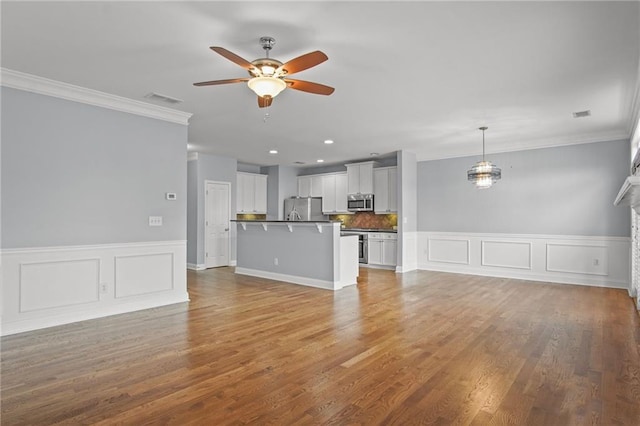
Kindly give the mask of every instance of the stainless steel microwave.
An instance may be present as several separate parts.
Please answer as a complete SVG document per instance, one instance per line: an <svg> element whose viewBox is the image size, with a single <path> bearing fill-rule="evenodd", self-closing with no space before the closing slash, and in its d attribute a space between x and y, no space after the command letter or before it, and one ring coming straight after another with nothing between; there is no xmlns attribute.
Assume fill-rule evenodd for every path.
<svg viewBox="0 0 640 426"><path fill-rule="evenodd" d="M347 202L347 210L355 212L370 211L374 211L373 204L373 194L352 194L348 195Z"/></svg>

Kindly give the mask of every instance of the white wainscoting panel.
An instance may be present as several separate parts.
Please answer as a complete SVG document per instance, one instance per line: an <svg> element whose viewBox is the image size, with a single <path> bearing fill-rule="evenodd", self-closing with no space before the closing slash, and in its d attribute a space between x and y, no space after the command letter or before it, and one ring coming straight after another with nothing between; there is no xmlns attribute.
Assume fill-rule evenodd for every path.
<svg viewBox="0 0 640 426"><path fill-rule="evenodd" d="M118 298L151 293L169 290L173 289L173 268L174 262L172 253L160 253L156 254L151 254L127 256L115 256L115 297Z"/></svg>
<svg viewBox="0 0 640 426"><path fill-rule="evenodd" d="M578 274L599 275L608 276L608 255L609 249L605 246L597 246L581 244L567 244L547 243L547 270L555 272L564 272Z"/></svg>
<svg viewBox="0 0 640 426"><path fill-rule="evenodd" d="M19 312L26 312L50 308L67 306L98 301L99 297L99 287L100 263L99 259L83 259L79 260L52 261L25 263L20 264L19 292L20 296L19 307Z"/></svg>
<svg viewBox="0 0 640 426"><path fill-rule="evenodd" d="M481 265L486 266L504 268L531 269L531 242L501 241L489 241L483 240L481 243L482 256Z"/></svg>
<svg viewBox="0 0 640 426"><path fill-rule="evenodd" d="M470 243L469 239L453 238L432 237L428 238L427 248L428 246L427 254L429 262L461 264L469 264L470 256Z"/></svg>
<svg viewBox="0 0 640 426"><path fill-rule="evenodd" d="M551 282L630 289L630 263L631 239L623 237L579 236L518 234L481 234L446 232L418 232L418 269Z"/></svg>
<svg viewBox="0 0 640 426"><path fill-rule="evenodd" d="M152 242L60 247L51 247L2 250L2 335L6 335L100 317L188 301L186 278L186 241L181 241Z"/></svg>

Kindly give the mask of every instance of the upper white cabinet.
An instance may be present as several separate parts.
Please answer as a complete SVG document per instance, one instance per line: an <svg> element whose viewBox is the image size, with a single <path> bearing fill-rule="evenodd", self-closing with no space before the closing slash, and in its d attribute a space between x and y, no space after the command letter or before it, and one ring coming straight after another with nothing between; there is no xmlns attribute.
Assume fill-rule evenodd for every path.
<svg viewBox="0 0 640 426"><path fill-rule="evenodd" d="M237 188L236 199L237 203L236 210L238 214L247 213L266 214L267 210L267 175L237 172Z"/></svg>
<svg viewBox="0 0 640 426"><path fill-rule="evenodd" d="M384 167L375 169L374 170L374 213L397 213L397 167Z"/></svg>
<svg viewBox="0 0 640 426"><path fill-rule="evenodd" d="M324 214L329 214L348 213L347 208L347 173L332 173L322 175L322 209Z"/></svg>
<svg viewBox="0 0 640 426"><path fill-rule="evenodd" d="M373 194L373 168L376 163L377 162L371 161L369 162L346 164L348 181L348 194Z"/></svg>
<svg viewBox="0 0 640 426"><path fill-rule="evenodd" d="M309 176L300 176L297 178L298 186L298 197L323 197L323 183L321 175L311 175Z"/></svg>

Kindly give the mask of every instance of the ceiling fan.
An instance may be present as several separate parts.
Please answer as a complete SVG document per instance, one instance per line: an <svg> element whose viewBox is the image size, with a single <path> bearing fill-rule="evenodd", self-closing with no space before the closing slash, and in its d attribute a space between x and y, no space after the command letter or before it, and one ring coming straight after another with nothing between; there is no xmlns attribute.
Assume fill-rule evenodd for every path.
<svg viewBox="0 0 640 426"><path fill-rule="evenodd" d="M317 83L287 78L288 76L315 66L327 60L327 55L320 51L314 51L293 59L285 63L269 57L269 53L275 44L275 38L267 36L260 37L260 44L266 53L266 57L257 59L250 62L222 47L211 46L210 49L247 70L251 77L209 81L194 83L195 86L206 86L245 82L258 96L258 104L260 108L268 107L272 104L273 98L287 87L312 94L331 95L335 89L331 87Z"/></svg>

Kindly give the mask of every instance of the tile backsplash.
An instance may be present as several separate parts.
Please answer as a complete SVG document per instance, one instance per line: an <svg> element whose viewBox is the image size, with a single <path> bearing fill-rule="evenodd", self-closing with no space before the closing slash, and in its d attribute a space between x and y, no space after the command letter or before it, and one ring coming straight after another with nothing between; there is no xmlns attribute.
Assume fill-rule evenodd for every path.
<svg viewBox="0 0 640 426"><path fill-rule="evenodd" d="M236 216L236 220L266 220L266 214L237 214Z"/></svg>
<svg viewBox="0 0 640 426"><path fill-rule="evenodd" d="M391 229L395 226L397 226L397 214L376 214L369 212L359 212L354 214L333 215L329 216L331 220L338 220L342 222L345 228L368 228Z"/></svg>

